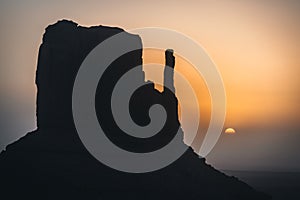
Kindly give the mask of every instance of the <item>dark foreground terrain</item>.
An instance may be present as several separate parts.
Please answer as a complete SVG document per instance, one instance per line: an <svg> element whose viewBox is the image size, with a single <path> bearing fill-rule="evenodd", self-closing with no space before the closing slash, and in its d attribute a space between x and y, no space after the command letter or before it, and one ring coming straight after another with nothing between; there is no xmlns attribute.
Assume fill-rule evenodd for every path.
<svg viewBox="0 0 300 200"><path fill-rule="evenodd" d="M245 182L253 187L258 190L263 191L271 195L272 195L272 199L276 200L295 199L300 199L300 172L262 172L240 171L236 171L224 170L223 172L228 175L231 175L237 177L241 180Z"/></svg>

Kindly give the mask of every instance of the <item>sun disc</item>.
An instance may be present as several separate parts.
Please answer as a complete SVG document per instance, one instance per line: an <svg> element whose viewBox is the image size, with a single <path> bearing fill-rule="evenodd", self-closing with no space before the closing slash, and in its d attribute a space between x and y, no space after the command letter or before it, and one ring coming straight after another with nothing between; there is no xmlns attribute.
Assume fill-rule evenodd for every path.
<svg viewBox="0 0 300 200"><path fill-rule="evenodd" d="M237 132L232 128L227 128L225 131L226 134L235 134Z"/></svg>

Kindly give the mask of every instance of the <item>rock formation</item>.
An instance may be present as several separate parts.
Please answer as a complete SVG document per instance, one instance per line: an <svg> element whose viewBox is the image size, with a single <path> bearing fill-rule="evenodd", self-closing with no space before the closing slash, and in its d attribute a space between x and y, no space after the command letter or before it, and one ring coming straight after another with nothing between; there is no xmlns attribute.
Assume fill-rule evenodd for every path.
<svg viewBox="0 0 300 200"><path fill-rule="evenodd" d="M76 132L72 116L72 89L77 72L83 60L92 49L101 42L113 35L125 31L119 28L100 26L87 28L79 26L74 22L63 20L47 27L39 52L36 82L38 90L37 99L37 123L38 129L28 134L16 142L8 146L0 155L1 199L122 199L270 199L267 195L256 191L246 184L233 177L229 177L206 164L204 158L199 158L190 147L180 158L170 165L157 171L146 173L136 174L117 171L102 164L89 154L81 142ZM156 90L151 82L135 91L129 106L132 118L138 125L147 125L149 121L148 111L150 106L157 103L165 107L168 116L165 125L159 133L147 139L135 138L124 133L118 127L113 119L110 107L110 100L113 87L122 75L132 68L142 64L142 45L140 37L132 34L140 43L141 48L121 56L110 65L99 82L95 98L97 115L100 124L109 139L121 148L135 152L149 152L160 148L170 141L178 129L182 133L178 119L177 100L174 94L175 87L167 88L161 93ZM166 65L173 67L175 61L171 50L167 50L166 55ZM172 84L174 71L165 69L165 84ZM141 68L137 77L144 82L144 75Z"/></svg>

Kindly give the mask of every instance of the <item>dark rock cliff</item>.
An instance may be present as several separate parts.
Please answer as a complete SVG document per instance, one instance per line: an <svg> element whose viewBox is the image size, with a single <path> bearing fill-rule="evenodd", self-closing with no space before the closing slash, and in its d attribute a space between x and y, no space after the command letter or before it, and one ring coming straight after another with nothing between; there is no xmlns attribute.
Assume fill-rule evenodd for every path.
<svg viewBox="0 0 300 200"><path fill-rule="evenodd" d="M204 159L198 157L190 147L180 158L170 165L157 171L146 173L136 174L120 172L105 166L90 155L81 142L76 132L72 116L72 89L77 72L82 62L86 56L94 47L107 38L123 31L123 29L100 26L87 28L78 26L76 23L64 20L48 27L44 35L42 44L40 48L36 78L36 83L38 88L37 105L38 129L10 145L0 155L1 196L5 199L105 199L241 199L270 199L267 195L256 191L246 184L233 177L229 177L206 164ZM142 45L141 40L138 36L132 35L141 43L141 49L130 52L120 57L111 64L99 82L95 100L98 120L109 139L122 148L135 152L148 152L158 149L170 141L178 129L182 135L178 119L177 108L177 100L172 90L166 89L161 93L155 90L152 83L147 84L136 91L131 99L129 107L133 120L140 125L145 125L149 123L148 111L150 106L156 103L163 105L166 109L168 117L163 129L155 136L145 139L139 139L125 134L115 124L110 107L110 101L112 90L119 78L126 72L134 67L142 64ZM140 67L139 79L144 82L144 74ZM166 63L172 66L175 61L167 58Z"/></svg>
<svg viewBox="0 0 300 200"><path fill-rule="evenodd" d="M36 77L36 84L38 89L37 100L37 125L39 129L56 128L54 127L65 128L70 128L74 127L72 119L72 89L77 72L82 62L87 55L95 46L111 36L112 36L123 31L122 29L102 26L88 28L79 26L73 22L64 20L52 25L48 26L43 37L43 42L40 47ZM120 58L116 62L123 64L118 69L128 70L132 67L142 64L142 49L138 50ZM117 78L119 73L114 63L110 74L107 80L110 78L115 74ZM137 38L140 42L139 36L132 36Z"/></svg>

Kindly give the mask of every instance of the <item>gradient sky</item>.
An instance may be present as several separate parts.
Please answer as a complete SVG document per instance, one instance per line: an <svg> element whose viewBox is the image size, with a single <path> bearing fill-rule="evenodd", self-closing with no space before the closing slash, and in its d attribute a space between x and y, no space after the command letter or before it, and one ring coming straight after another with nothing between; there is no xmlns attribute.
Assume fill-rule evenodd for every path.
<svg viewBox="0 0 300 200"><path fill-rule="evenodd" d="M234 127L238 133L232 135L223 134L212 152L208 155L208 162L212 163L216 168L223 169L293 171L300 171L300 127L299 123L300 115L300 81L298 77L300 73L300 11L300 1L295 0L281 1L276 0L272 1L265 0L243 1L226 0L222 1L125 1L74 1L68 0L54 1L43 1L33 0L23 1L9 0L5 1L1 0L0 5L0 75L0 108L1 112L0 119L1 132L0 137L0 149L36 127L35 111L36 89L34 82L38 50L45 27L63 18L70 19L84 26L99 25L117 26L126 29L154 26L172 29L187 35L195 40L204 47L218 67L224 81L227 97L227 111L225 127ZM204 94L203 83L195 86L200 94ZM203 99L202 103L206 104L208 96L198 95ZM178 93L180 93L180 81L177 81ZM193 77L192 71L186 73ZM155 77L148 74L150 79ZM189 124L183 124L184 128Z"/></svg>

